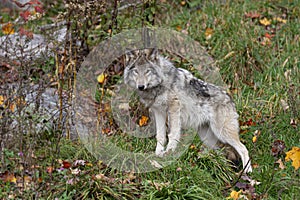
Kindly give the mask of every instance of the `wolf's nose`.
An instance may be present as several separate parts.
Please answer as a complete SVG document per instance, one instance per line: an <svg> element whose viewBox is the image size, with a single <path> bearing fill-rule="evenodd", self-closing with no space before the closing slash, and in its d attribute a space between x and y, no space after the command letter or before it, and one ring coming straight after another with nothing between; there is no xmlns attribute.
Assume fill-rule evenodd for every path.
<svg viewBox="0 0 300 200"><path fill-rule="evenodd" d="M145 86L143 85L138 85L138 89L142 91L143 90L145 89Z"/></svg>

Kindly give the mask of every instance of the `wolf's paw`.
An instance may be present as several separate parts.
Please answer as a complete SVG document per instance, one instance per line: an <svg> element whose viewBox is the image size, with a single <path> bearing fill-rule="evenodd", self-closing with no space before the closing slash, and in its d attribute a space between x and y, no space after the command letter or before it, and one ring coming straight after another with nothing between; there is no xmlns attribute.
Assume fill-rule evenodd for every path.
<svg viewBox="0 0 300 200"><path fill-rule="evenodd" d="M157 145L156 150L155 152L156 156L161 157L163 157L166 152L164 151L164 147L162 146L158 146Z"/></svg>
<svg viewBox="0 0 300 200"><path fill-rule="evenodd" d="M166 152L175 152L175 151L177 147L177 145L168 145L166 149Z"/></svg>

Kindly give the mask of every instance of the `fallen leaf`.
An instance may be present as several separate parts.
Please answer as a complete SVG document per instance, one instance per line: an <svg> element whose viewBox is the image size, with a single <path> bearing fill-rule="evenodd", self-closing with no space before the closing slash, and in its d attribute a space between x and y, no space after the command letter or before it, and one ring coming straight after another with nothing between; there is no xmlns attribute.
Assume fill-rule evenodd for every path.
<svg viewBox="0 0 300 200"><path fill-rule="evenodd" d="M292 166L296 169L294 170L298 170L300 166L300 148L298 147L293 147L292 150L291 150L287 152L286 153L285 161L289 161L292 160Z"/></svg>
<svg viewBox="0 0 300 200"><path fill-rule="evenodd" d="M242 191L243 190L239 190L238 192L234 190L232 192L231 190L230 196L225 199L232 199L236 200L239 199L240 195Z"/></svg>
<svg viewBox="0 0 300 200"><path fill-rule="evenodd" d="M25 36L30 39L33 39L33 33L30 31L25 30L22 26L19 30L20 37L21 36Z"/></svg>
<svg viewBox="0 0 300 200"><path fill-rule="evenodd" d="M182 169L183 168L179 167L175 170L178 172L182 171Z"/></svg>
<svg viewBox="0 0 300 200"><path fill-rule="evenodd" d="M35 11L36 12L42 14L44 13L44 10L41 8L43 7L37 6L34 7Z"/></svg>
<svg viewBox="0 0 300 200"><path fill-rule="evenodd" d="M289 105L288 104L285 100L281 99L280 102L281 105L284 111L288 110L289 109Z"/></svg>
<svg viewBox="0 0 300 200"><path fill-rule="evenodd" d="M26 10L26 11L20 13L20 15L23 19L26 23L28 21L30 16L32 13L30 11Z"/></svg>
<svg viewBox="0 0 300 200"><path fill-rule="evenodd" d="M17 182L17 180L13 173L11 173L7 171L6 171L2 174L0 174L0 180L1 178L4 182L15 183Z"/></svg>
<svg viewBox="0 0 300 200"><path fill-rule="evenodd" d="M278 22L286 24L287 20L283 19L280 17L277 17L273 18L273 20Z"/></svg>
<svg viewBox="0 0 300 200"><path fill-rule="evenodd" d="M0 105L3 105L4 103L4 98L1 94L0 96Z"/></svg>
<svg viewBox="0 0 300 200"><path fill-rule="evenodd" d="M74 175L78 175L81 171L79 168L75 168L75 169L70 168L72 174Z"/></svg>
<svg viewBox="0 0 300 200"><path fill-rule="evenodd" d="M54 170L55 169L51 166L50 166L46 168L46 172L51 174Z"/></svg>
<svg viewBox="0 0 300 200"><path fill-rule="evenodd" d="M254 135L252 139L252 142L254 143L258 142L257 141L258 136L262 133L258 130L255 130Z"/></svg>
<svg viewBox="0 0 300 200"><path fill-rule="evenodd" d="M271 40L275 35L273 34L265 33L265 36L263 36Z"/></svg>
<svg viewBox="0 0 300 200"><path fill-rule="evenodd" d="M269 26L271 24L272 20L270 20L265 17L264 18L259 20L260 24L264 25L265 26Z"/></svg>
<svg viewBox="0 0 300 200"><path fill-rule="evenodd" d="M97 79L98 83L103 84L107 76L108 75L103 74L105 73L100 73L102 74L98 75Z"/></svg>
<svg viewBox="0 0 300 200"><path fill-rule="evenodd" d="M205 31L205 36L206 40L212 39L211 38L214 31L212 28L207 28Z"/></svg>
<svg viewBox="0 0 300 200"><path fill-rule="evenodd" d="M251 117L248 121L243 122L242 121L240 125L243 126L255 126L256 125L256 121L255 123Z"/></svg>
<svg viewBox="0 0 300 200"><path fill-rule="evenodd" d="M176 28L177 31L181 31L182 29L183 28L179 25L177 25Z"/></svg>
<svg viewBox="0 0 300 200"><path fill-rule="evenodd" d="M71 163L67 161L62 161L62 167L66 169L70 168L71 167Z"/></svg>
<svg viewBox="0 0 300 200"><path fill-rule="evenodd" d="M267 37L263 37L261 40L260 44L264 46L270 46L272 44L271 39Z"/></svg>
<svg viewBox="0 0 300 200"><path fill-rule="evenodd" d="M279 168L281 169L285 169L285 166L282 161L281 159L282 158L278 159L275 163L279 164Z"/></svg>
<svg viewBox="0 0 300 200"><path fill-rule="evenodd" d="M142 116L139 120L139 125L140 127L145 126L148 124L149 118L146 116Z"/></svg>
<svg viewBox="0 0 300 200"><path fill-rule="evenodd" d="M245 13L245 17L247 18L251 18L254 19L255 18L259 18L261 15L259 13L255 12L247 12L249 13Z"/></svg>
<svg viewBox="0 0 300 200"><path fill-rule="evenodd" d="M257 136L253 136L252 141L254 143L258 142L257 141Z"/></svg>
<svg viewBox="0 0 300 200"><path fill-rule="evenodd" d="M273 156L277 156L283 153L283 152L285 148L285 142L281 140L275 140L272 145L271 152Z"/></svg>
<svg viewBox="0 0 300 200"><path fill-rule="evenodd" d="M86 165L86 161L84 160L76 160L75 162L74 160L73 166L85 166Z"/></svg>
<svg viewBox="0 0 300 200"><path fill-rule="evenodd" d="M9 35L10 34L14 34L15 32L14 27L13 29L13 24L9 22L9 23L6 24L2 26L2 30L3 34Z"/></svg>
<svg viewBox="0 0 300 200"><path fill-rule="evenodd" d="M297 128L297 121L295 119L291 118L290 123L291 126L295 128Z"/></svg>

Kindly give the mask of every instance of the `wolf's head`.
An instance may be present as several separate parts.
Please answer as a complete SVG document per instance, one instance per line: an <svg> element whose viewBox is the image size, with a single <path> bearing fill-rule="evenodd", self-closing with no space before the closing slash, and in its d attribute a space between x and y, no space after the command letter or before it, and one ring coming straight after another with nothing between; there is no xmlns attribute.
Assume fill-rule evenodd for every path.
<svg viewBox="0 0 300 200"><path fill-rule="evenodd" d="M125 58L126 66L124 72L124 82L131 87L143 91L155 87L162 83L163 79L162 74L161 57L158 53L157 49L145 49L141 50L136 50L126 53Z"/></svg>

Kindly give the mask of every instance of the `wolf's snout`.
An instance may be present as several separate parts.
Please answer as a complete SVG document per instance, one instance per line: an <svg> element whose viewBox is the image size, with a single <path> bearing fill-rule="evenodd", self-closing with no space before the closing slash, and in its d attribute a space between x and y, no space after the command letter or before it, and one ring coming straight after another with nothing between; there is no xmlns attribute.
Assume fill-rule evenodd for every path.
<svg viewBox="0 0 300 200"><path fill-rule="evenodd" d="M138 85L138 89L142 91L143 90L145 89L145 85Z"/></svg>

